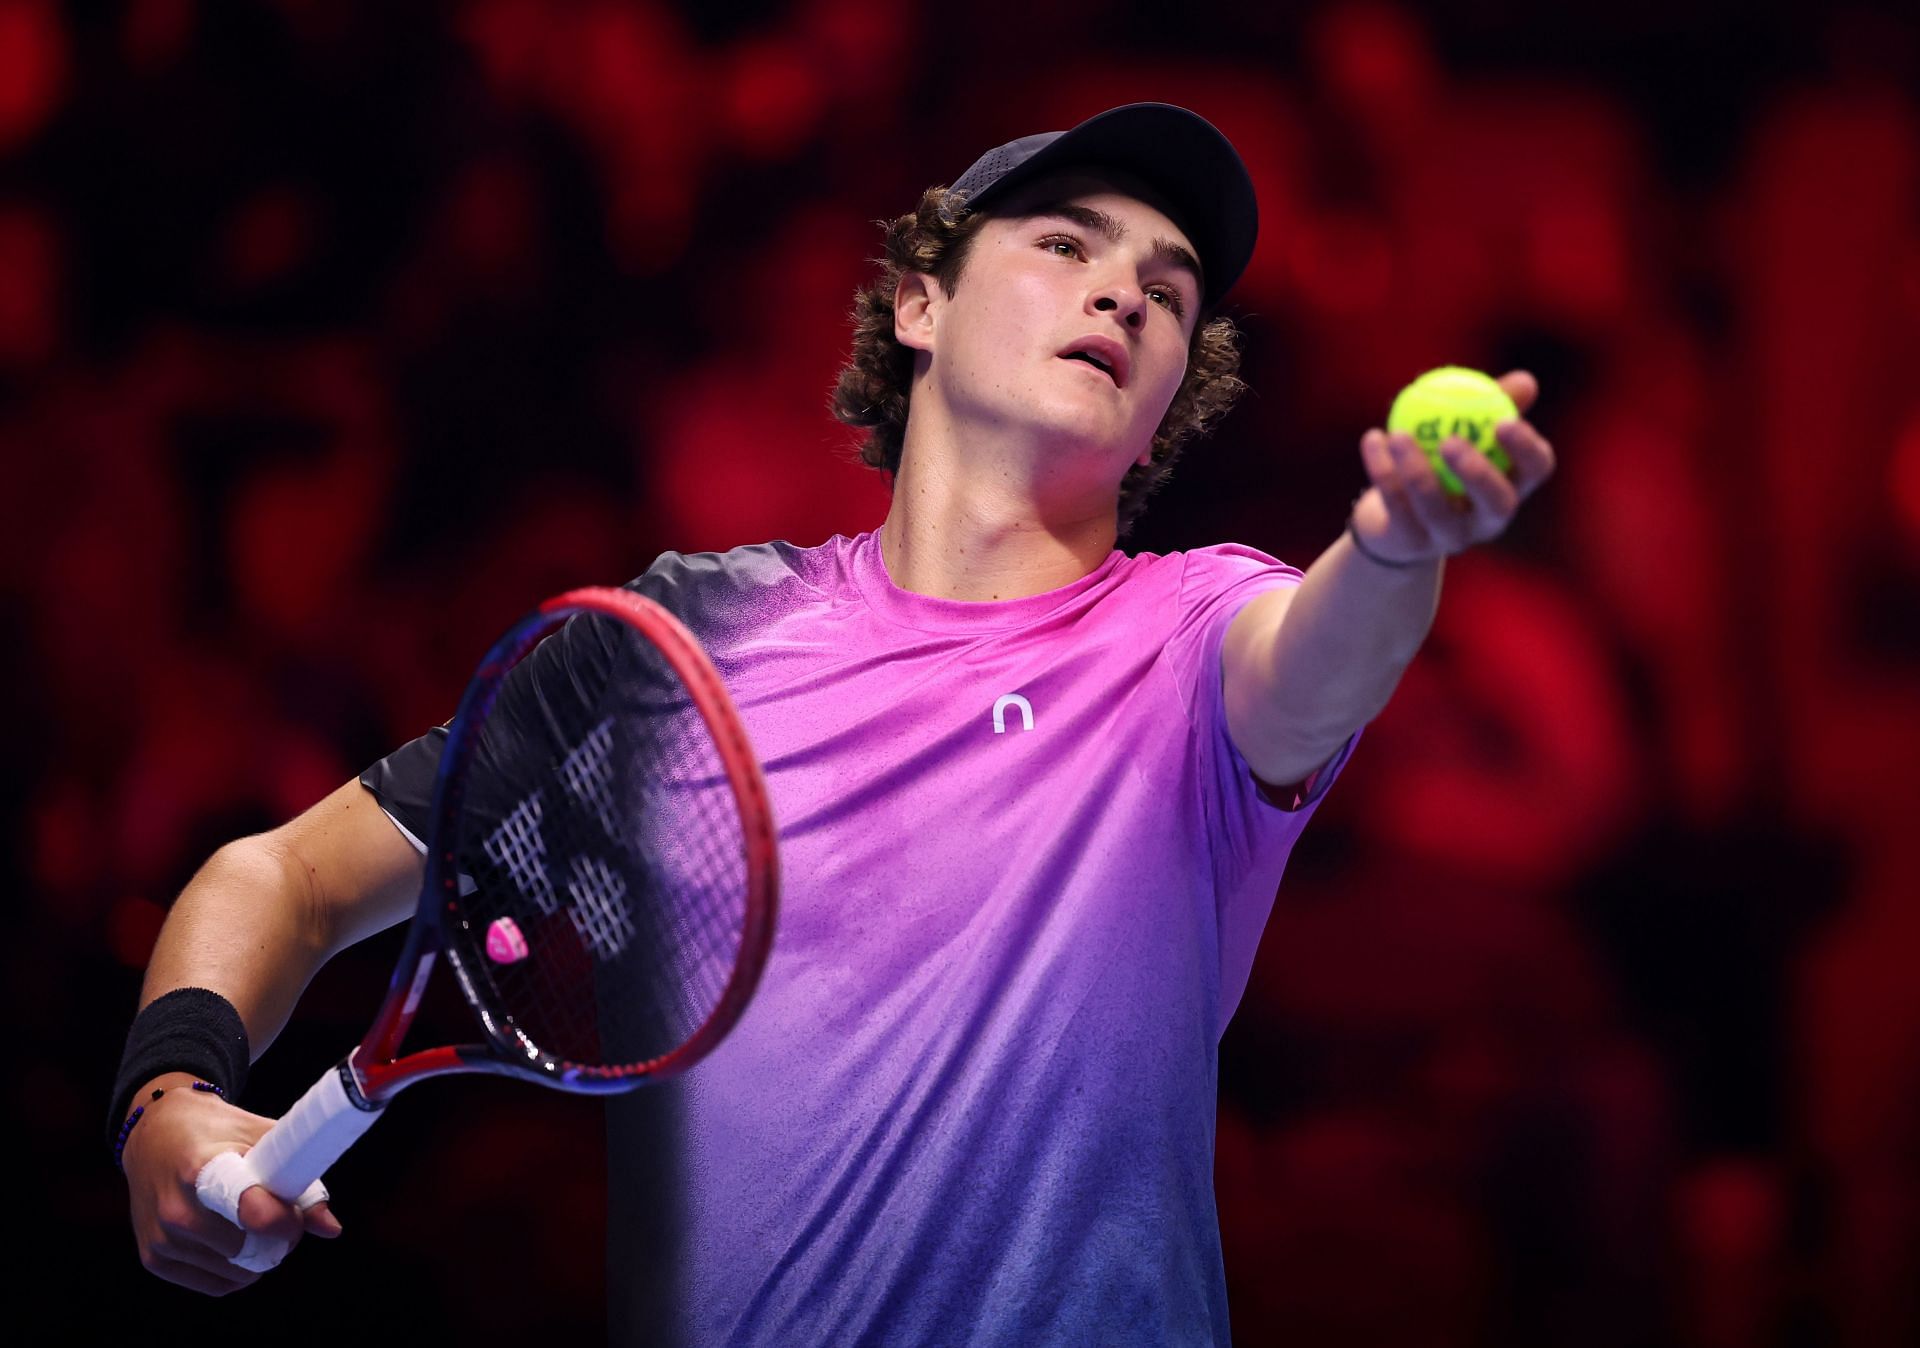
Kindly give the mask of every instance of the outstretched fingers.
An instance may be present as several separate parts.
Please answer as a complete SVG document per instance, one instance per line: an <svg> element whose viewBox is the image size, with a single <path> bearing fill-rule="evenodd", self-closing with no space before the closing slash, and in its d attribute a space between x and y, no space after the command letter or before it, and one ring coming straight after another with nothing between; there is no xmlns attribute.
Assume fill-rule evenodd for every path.
<svg viewBox="0 0 1920 1348"><path fill-rule="evenodd" d="M1537 398L1539 390L1538 380L1528 371L1514 370L1498 377L1496 381L1514 402L1523 417Z"/></svg>
<svg viewBox="0 0 1920 1348"><path fill-rule="evenodd" d="M1551 445L1529 421L1523 420L1502 421L1496 428L1495 436L1513 464L1509 475L1519 495L1522 501L1552 476L1558 464Z"/></svg>
<svg viewBox="0 0 1920 1348"><path fill-rule="evenodd" d="M1464 492L1465 513L1463 546L1491 538L1507 527L1522 499L1518 487L1483 454L1461 439L1453 438L1441 445L1441 456L1461 482Z"/></svg>

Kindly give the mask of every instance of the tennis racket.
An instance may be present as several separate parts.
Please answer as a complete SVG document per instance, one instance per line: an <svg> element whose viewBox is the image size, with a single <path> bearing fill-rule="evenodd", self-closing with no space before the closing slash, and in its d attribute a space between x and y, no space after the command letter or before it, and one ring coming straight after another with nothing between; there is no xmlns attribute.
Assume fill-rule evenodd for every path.
<svg viewBox="0 0 1920 1348"><path fill-rule="evenodd" d="M458 1072L500 1073L576 1093L614 1093L675 1076L708 1054L736 1023L753 993L772 943L778 888L775 832L759 767L723 682L690 633L662 607L629 591L589 587L558 595L515 624L487 654L469 684L442 747L434 790L423 890L386 998L362 1043L310 1089L244 1156L230 1152L211 1160L197 1179L201 1202L237 1222L239 1195L253 1183L306 1206L325 1194L316 1181L374 1122L395 1094L421 1079ZM479 1023L481 1040L399 1054L430 977L444 956ZM252 1235L234 1263L254 1270L273 1267L288 1246Z"/></svg>

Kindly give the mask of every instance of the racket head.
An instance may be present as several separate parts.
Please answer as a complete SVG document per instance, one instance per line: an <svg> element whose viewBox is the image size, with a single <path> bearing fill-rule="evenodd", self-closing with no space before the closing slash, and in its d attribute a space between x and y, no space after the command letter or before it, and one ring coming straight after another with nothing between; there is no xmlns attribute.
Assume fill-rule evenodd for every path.
<svg viewBox="0 0 1920 1348"><path fill-rule="evenodd" d="M631 591L596 587L570 591L546 602L507 632L481 663L448 730L436 783L421 908L389 1002L405 1012L378 1025L354 1061L369 1098L386 1096L421 1076L456 1070L508 1071L566 1090L593 1093L623 1090L684 1071L718 1044L745 1011L770 951L779 890L775 832L759 765L725 685L694 637L664 608ZM436 951L445 951L487 1038L484 1044L424 1052L388 1064Z"/></svg>

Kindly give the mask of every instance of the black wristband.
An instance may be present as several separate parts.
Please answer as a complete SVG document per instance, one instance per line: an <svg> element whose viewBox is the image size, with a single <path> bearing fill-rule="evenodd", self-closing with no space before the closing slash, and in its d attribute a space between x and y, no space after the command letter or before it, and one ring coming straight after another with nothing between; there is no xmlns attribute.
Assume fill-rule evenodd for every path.
<svg viewBox="0 0 1920 1348"><path fill-rule="evenodd" d="M120 1136L133 1094L147 1081L171 1071L185 1071L219 1088L229 1100L237 1097L245 1082L250 1058L246 1028L236 1008L219 994L205 988L181 988L159 997L138 1014L130 1031L116 1078L106 1131L110 1148Z"/></svg>

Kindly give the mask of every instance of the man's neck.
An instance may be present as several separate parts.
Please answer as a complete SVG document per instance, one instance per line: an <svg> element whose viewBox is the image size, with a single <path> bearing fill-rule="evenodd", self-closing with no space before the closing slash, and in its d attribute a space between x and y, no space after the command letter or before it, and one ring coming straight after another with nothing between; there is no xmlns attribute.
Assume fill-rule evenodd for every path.
<svg viewBox="0 0 1920 1348"><path fill-rule="evenodd" d="M896 587L933 598L978 602L1018 599L1060 588L1090 574L1111 554L1117 538L1116 519L1111 506L1079 519L1049 519L1031 499L971 476L943 470L941 463L904 463L895 481L890 509L880 532L885 566Z"/></svg>

